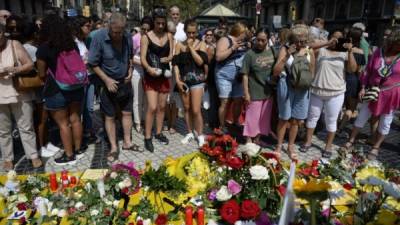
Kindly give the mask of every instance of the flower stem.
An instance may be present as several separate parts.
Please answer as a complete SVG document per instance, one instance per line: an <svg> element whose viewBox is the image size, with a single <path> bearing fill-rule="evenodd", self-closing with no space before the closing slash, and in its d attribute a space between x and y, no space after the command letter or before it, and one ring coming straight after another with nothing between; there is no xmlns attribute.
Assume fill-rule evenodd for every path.
<svg viewBox="0 0 400 225"><path fill-rule="evenodd" d="M316 212L317 204L317 200L313 199L310 200L311 217L311 225L317 225L316 220Z"/></svg>

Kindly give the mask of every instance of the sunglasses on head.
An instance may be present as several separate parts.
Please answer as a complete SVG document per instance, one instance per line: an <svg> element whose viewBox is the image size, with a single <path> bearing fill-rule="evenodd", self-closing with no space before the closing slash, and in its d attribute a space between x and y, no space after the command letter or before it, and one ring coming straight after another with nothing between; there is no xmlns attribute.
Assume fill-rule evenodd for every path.
<svg viewBox="0 0 400 225"><path fill-rule="evenodd" d="M166 13L166 9L164 8L155 8L154 11L156 14L163 15Z"/></svg>

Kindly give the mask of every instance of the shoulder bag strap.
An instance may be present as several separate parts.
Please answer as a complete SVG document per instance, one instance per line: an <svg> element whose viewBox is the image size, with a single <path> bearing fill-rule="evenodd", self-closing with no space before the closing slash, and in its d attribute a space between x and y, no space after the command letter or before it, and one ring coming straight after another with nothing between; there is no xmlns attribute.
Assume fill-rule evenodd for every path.
<svg viewBox="0 0 400 225"><path fill-rule="evenodd" d="M15 67L19 66L18 65L18 60L16 54L15 48L14 47L12 39L10 44L11 44L13 59L14 68Z"/></svg>

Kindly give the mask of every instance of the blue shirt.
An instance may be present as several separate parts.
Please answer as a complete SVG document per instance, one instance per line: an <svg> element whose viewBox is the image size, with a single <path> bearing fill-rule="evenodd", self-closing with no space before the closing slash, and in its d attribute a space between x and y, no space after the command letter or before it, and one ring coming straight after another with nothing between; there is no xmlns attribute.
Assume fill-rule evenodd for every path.
<svg viewBox="0 0 400 225"><path fill-rule="evenodd" d="M120 52L113 47L111 39L109 35L109 29L101 29L94 34L90 45L90 49L88 59L88 64L93 67L98 66L103 70L106 75L113 79L117 80L121 80L128 76L128 71L130 63L130 59L132 59L133 55L133 50L132 39L128 33L124 32L122 43L122 52Z"/></svg>

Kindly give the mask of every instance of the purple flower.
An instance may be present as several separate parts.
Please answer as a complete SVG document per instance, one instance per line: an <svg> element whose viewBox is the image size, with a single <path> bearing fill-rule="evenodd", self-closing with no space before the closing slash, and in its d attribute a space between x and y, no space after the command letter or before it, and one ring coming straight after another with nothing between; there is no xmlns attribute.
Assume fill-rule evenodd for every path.
<svg viewBox="0 0 400 225"><path fill-rule="evenodd" d="M257 218L255 222L256 224L257 225L273 225L273 224L270 219L267 213L268 212L262 211L258 218Z"/></svg>
<svg viewBox="0 0 400 225"><path fill-rule="evenodd" d="M216 194L218 190L216 189L212 189L208 194L208 198L211 202L212 201L216 200Z"/></svg>
<svg viewBox="0 0 400 225"><path fill-rule="evenodd" d="M330 213L330 208L328 208L324 210L321 212L321 215L325 217L329 217Z"/></svg>
<svg viewBox="0 0 400 225"><path fill-rule="evenodd" d="M231 180L228 181L228 185L227 186L229 191L232 195L236 195L237 194L241 191L242 187L235 181L231 179Z"/></svg>

